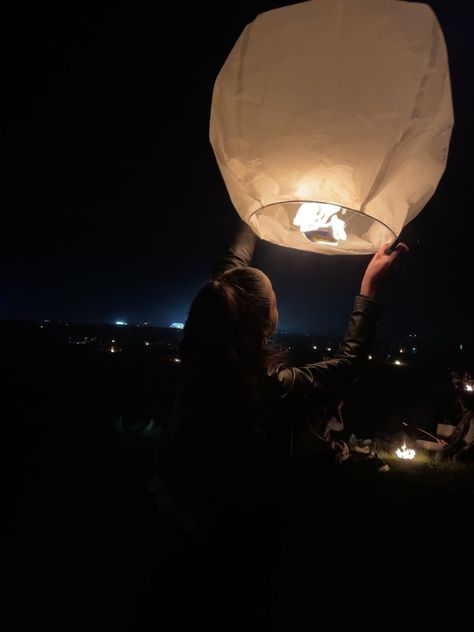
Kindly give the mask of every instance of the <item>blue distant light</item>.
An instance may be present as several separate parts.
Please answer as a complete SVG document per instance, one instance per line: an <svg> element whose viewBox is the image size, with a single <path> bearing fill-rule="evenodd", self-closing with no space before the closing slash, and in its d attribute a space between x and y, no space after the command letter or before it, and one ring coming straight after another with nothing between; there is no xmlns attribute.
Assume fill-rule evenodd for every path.
<svg viewBox="0 0 474 632"><path fill-rule="evenodd" d="M125 321L117 320L119 321L115 321L115 325L122 326L126 326L127 324L127 322Z"/></svg>
<svg viewBox="0 0 474 632"><path fill-rule="evenodd" d="M178 322L172 322L170 326L171 328L180 329L184 329L184 323Z"/></svg>

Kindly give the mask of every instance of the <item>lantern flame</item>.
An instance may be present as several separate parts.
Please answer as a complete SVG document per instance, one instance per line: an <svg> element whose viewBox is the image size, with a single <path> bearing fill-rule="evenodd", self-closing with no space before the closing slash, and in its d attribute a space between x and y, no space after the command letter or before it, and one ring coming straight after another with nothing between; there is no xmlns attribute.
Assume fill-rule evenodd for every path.
<svg viewBox="0 0 474 632"><path fill-rule="evenodd" d="M323 229L331 229L333 241L346 240L347 236L345 229L345 222L337 216L337 212L341 211L341 207L336 205L323 203L305 202L299 208L293 222L304 233L320 231ZM334 243L330 241L326 243ZM322 234L326 231L323 230Z"/></svg>
<svg viewBox="0 0 474 632"><path fill-rule="evenodd" d="M406 448L406 444L404 443L401 449L400 448L396 450L396 454L398 458L404 459L411 460L414 458L416 453L415 450Z"/></svg>

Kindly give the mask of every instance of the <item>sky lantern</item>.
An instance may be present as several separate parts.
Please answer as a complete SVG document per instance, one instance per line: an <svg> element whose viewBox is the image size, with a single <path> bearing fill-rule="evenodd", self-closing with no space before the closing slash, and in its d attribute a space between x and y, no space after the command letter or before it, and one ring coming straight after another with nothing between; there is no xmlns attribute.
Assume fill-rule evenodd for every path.
<svg viewBox="0 0 474 632"><path fill-rule="evenodd" d="M215 81L211 111L210 138L224 181L237 212L262 239L287 247L328 254L368 254L399 236L401 229L419 213L432 196L445 168L453 120L448 61L443 35L433 10L425 4L395 0L313 0L262 13L244 29Z"/></svg>

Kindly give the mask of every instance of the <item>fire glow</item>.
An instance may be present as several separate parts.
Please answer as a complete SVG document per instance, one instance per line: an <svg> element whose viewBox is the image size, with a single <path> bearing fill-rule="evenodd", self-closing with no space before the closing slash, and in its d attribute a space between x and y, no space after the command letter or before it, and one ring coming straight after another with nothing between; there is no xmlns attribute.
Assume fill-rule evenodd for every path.
<svg viewBox="0 0 474 632"><path fill-rule="evenodd" d="M406 460L410 460L414 459L416 453L415 450L406 448L406 444L404 443L402 447L396 450L396 454L398 458L404 459Z"/></svg>
<svg viewBox="0 0 474 632"><path fill-rule="evenodd" d="M345 229L345 222L337 216L339 212L344 215L346 210L339 206L325 203L304 202L299 208L293 222L310 240L331 245L337 245L338 241L347 239L347 235Z"/></svg>

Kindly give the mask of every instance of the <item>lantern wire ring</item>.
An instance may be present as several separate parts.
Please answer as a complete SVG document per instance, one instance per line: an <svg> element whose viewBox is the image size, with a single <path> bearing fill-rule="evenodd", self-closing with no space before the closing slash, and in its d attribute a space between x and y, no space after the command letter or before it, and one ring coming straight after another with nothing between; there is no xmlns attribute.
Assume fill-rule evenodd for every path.
<svg viewBox="0 0 474 632"><path fill-rule="evenodd" d="M300 199L296 200L282 200L278 202L275 202L262 206L251 213L247 221L248 223L252 217L259 212L272 206L280 205L285 204L302 204L306 203L327 204L332 204L332 203L313 200L303 200ZM342 209L348 210L358 214L363 215L381 224L388 230L392 233L396 241L398 237L392 229L386 224L380 220L372 216L365 212L348 207L344 206L341 206ZM289 227L293 230L293 225ZM349 223L350 219L346 222ZM296 227L294 230L297 231Z"/></svg>

